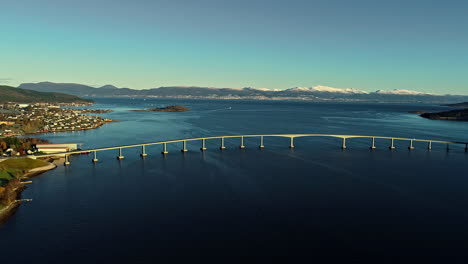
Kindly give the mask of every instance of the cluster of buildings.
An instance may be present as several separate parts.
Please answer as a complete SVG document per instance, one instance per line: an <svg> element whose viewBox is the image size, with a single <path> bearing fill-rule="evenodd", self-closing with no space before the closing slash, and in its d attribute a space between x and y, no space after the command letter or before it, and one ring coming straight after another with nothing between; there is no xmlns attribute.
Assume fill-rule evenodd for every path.
<svg viewBox="0 0 468 264"><path fill-rule="evenodd" d="M23 104L7 103L0 106L0 135L5 137L37 133L73 131L97 128L105 123L114 121L109 119L105 119L99 116L89 115L89 113L99 113L106 112L106 110L97 110L70 108L62 108L62 106L82 106L74 103L63 105L43 103L29 104Z"/></svg>

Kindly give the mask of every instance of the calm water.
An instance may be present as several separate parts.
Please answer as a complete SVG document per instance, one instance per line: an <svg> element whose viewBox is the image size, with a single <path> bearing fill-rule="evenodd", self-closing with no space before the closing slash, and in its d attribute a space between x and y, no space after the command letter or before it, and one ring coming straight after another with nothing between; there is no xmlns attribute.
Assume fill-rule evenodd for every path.
<svg viewBox="0 0 468 264"><path fill-rule="evenodd" d="M298 256L302 255L338 257L350 260L349 256L399 256L428 258L449 257L460 260L468 254L468 156L460 146L447 153L443 145L434 145L434 150L427 152L425 144L415 143L415 151L408 151L406 142L396 142L397 150L389 151L387 141L377 141L377 150L369 151L369 140L349 139L347 151L340 150L340 140L323 138L300 138L295 140L296 149L288 149L288 139L265 138L265 150L258 150L258 139L245 139L246 150L240 150L238 139L226 140L227 151L219 151L219 140L207 142L208 152L200 153L200 142L188 143L189 153L180 154L180 144L169 145L169 155L162 158L160 145L147 148L149 156L143 160L138 156L139 149L124 150L125 160L115 160L116 151L98 152L99 164L93 165L88 155L74 156L70 167L61 167L33 179L33 183L23 194L23 198L33 198L33 202L22 205L12 219L0 228L0 248L2 259L22 263L45 263L146 262L166 256ZM289 133L326 133L375 135L468 141L468 123L425 120L406 111L417 110L443 110L443 107L427 105L338 104L275 102L169 100L153 99L98 99L94 107L116 110L103 116L123 121L85 132L50 134L41 136L54 142L78 142L89 148L184 138L236 134ZM182 113L131 112L127 110L169 105L178 103L194 110Z"/></svg>

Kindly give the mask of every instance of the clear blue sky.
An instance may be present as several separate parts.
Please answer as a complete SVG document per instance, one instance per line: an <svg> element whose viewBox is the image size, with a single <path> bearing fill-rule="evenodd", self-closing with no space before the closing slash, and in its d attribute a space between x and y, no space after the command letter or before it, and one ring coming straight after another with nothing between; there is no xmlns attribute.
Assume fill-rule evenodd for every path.
<svg viewBox="0 0 468 264"><path fill-rule="evenodd" d="M438 93L468 94L468 1L396 0L282 0L83 0L0 0L0 83L14 85L24 82L52 81L57 82L72 82L98 86L106 84L139 89L171 85L186 85L228 87L249 87L281 89L297 86L325 85L340 88L353 88L371 91L379 89L408 89Z"/></svg>

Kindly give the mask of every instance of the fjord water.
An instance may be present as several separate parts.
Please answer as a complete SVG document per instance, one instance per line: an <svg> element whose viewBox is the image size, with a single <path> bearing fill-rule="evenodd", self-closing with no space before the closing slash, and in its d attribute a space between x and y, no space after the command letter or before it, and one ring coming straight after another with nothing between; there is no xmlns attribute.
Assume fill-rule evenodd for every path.
<svg viewBox="0 0 468 264"><path fill-rule="evenodd" d="M219 150L219 140L207 141L207 152L200 152L200 142L188 142L189 153L181 154L179 144L169 144L169 155L162 157L161 146L147 147L149 157L139 158L140 148L124 149L125 160L117 161L115 151L98 152L98 164L92 164L88 155L73 156L69 167L61 167L35 178L22 197L34 200L22 205L15 214L0 230L0 244L2 259L19 263L34 262L46 263L145 262L159 256L225 255L231 256L246 255L268 256L301 255L355 256L360 255L445 257L462 257L466 254L468 231L468 156L461 146L453 146L448 153L445 145L434 145L433 151L428 151L425 144L416 143L413 151L407 150L408 142L397 141L395 151L388 150L389 141L377 140L377 149L371 152L369 139L350 139L346 150L342 151L340 139L322 138L296 138L294 150L289 149L289 139L265 138L265 149L259 150L259 138L245 138L245 150L239 149L239 139L226 139L227 150ZM353 134L468 141L468 123L427 120L406 112L416 110L439 111L446 107L431 105L246 101L97 98L95 108L116 110L103 116L122 121L89 131L40 135L54 142L80 142L86 148L123 145L193 137L246 134L303 133ZM188 112L132 112L127 110L159 107L174 104L183 105L193 109Z"/></svg>

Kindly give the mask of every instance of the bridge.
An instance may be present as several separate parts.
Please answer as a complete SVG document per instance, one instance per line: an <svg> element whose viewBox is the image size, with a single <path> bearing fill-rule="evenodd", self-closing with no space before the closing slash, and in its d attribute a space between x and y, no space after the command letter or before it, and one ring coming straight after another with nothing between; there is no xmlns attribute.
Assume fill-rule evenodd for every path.
<svg viewBox="0 0 468 264"><path fill-rule="evenodd" d="M167 149L167 144L181 143L181 152L187 152L187 142L192 141L200 141L200 151L207 151L206 142L208 140L219 140L219 148L222 150L226 149L225 143L225 139L230 138L239 138L239 147L242 149L246 148L244 141L245 138L258 138L259 142L258 148L264 148L264 137L272 137L289 138L289 147L294 149L294 139L304 137L324 137L337 138L341 139L341 149L347 149L347 140L355 138L365 138L370 139L370 149L376 149L376 139L383 139L388 140L388 148L392 150L395 149L395 141L404 141L408 143L408 149L413 151L415 142L426 142L428 151L432 149L433 144L445 144L447 151L450 149L450 145L464 145L465 149L465 152L468 152L468 142L448 141L423 139L377 136L353 135L325 134L261 134L257 135L232 135L208 137L204 137L173 140L118 146L66 152L54 153L33 156L36 158L59 156L64 156L65 160L64 165L70 165L69 155L78 154L85 152L93 153L93 157L92 162L98 162L97 153L101 151L116 150L118 151L117 159L124 159L123 153L123 149L138 147L141 148L141 152L140 156L147 157L146 146L161 145L162 147L161 154L166 155L169 153Z"/></svg>

